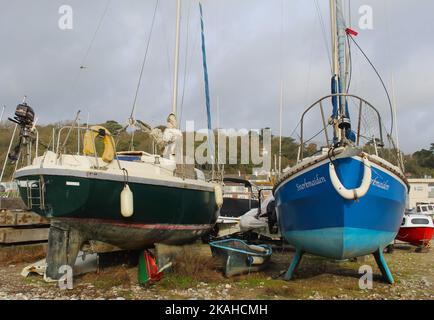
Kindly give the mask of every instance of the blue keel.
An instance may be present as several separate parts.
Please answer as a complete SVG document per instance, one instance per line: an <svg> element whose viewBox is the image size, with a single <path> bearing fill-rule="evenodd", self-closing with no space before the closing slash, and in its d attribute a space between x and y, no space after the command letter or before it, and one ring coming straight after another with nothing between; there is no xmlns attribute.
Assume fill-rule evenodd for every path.
<svg viewBox="0 0 434 320"><path fill-rule="evenodd" d="M372 254L374 255L377 264L380 269L384 279L389 283L392 284L394 283L394 280L386 261L384 258L383 251L384 250L380 249Z"/></svg>
<svg viewBox="0 0 434 320"><path fill-rule="evenodd" d="M299 265L301 261L303 254L304 256L304 251L300 250L301 249L296 249L296 252L292 260L287 272L284 277L285 278L283 279L288 281L292 279L293 275L293 274Z"/></svg>

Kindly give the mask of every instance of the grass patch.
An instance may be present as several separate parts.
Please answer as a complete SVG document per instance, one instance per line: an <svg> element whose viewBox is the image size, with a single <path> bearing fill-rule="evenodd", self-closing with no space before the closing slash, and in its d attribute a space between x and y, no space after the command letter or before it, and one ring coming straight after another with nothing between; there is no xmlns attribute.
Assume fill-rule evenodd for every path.
<svg viewBox="0 0 434 320"><path fill-rule="evenodd" d="M158 286L168 289L186 289L194 287L198 285L199 281L196 280L189 276L182 276L174 274L167 274L158 284Z"/></svg>
<svg viewBox="0 0 434 320"><path fill-rule="evenodd" d="M80 281L91 283L98 289L105 290L110 289L114 287L121 287L125 289L129 289L132 283L132 279L131 275L133 271L129 270L124 267L112 267L101 271L99 274L91 273L82 276Z"/></svg>
<svg viewBox="0 0 434 320"><path fill-rule="evenodd" d="M222 274L219 270L219 264L216 259L212 258L212 257L194 254L192 251L185 250L184 254L179 256L174 259L172 267L173 276L174 275L180 278L190 279L196 282L221 282L225 280L224 276Z"/></svg>
<svg viewBox="0 0 434 320"><path fill-rule="evenodd" d="M46 258L46 245L34 245L32 246L7 247L0 248L0 265L10 265L22 263L31 263Z"/></svg>
<svg viewBox="0 0 434 320"><path fill-rule="evenodd" d="M44 286L48 287L53 285L53 283L49 283L44 281L42 277L38 276L29 276L25 278L23 278L23 282L28 285L39 286Z"/></svg>

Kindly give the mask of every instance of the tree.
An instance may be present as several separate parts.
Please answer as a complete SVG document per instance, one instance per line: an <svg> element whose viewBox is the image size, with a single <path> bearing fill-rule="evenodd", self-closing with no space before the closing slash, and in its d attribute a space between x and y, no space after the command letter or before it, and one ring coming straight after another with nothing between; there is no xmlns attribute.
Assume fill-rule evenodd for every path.
<svg viewBox="0 0 434 320"><path fill-rule="evenodd" d="M113 134L119 130L123 128L118 122L111 120L110 120L105 123L101 125L106 128L108 130Z"/></svg>

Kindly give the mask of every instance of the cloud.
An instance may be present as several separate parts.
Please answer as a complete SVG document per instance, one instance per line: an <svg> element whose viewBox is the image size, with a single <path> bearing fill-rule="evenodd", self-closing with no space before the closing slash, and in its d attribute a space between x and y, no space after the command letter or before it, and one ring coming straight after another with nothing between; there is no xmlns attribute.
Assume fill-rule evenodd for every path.
<svg viewBox="0 0 434 320"><path fill-rule="evenodd" d="M9 113L25 94L38 114L41 123L72 119L78 109L82 110L84 121L89 112L92 123L113 119L123 123L129 117L151 22L155 2L150 0L113 0L85 62L86 69L79 71L107 0L84 1L30 0L2 1L0 16L0 91L1 103L8 106ZM295 127L304 108L329 91L330 68L323 36L314 1L298 0L203 0L214 126L218 121L221 127L248 128L270 127L277 133L279 122L279 100L281 75L285 86L284 134L289 135ZM420 0L416 3L410 0L352 0L351 5L353 28L361 32L357 40L378 68L389 86L394 75L401 145L407 153L430 145L434 136L432 96L434 81L434 51L432 14L434 3L428 0ZM137 117L155 125L163 123L167 115L171 111L175 16L175 0L160 0L156 22L138 101ZM196 120L198 126L206 127L206 118L198 9L196 0L187 0L183 2L182 36L180 77L180 102L183 93L182 120ZM353 51L354 68L352 88L355 94L365 97L381 110L386 123L391 123L385 95L378 80L361 55ZM374 10L374 30L359 30L357 26L359 5L371 5ZM70 4L74 11L74 30L63 31L58 28L59 7L64 4ZM328 1L319 1L328 36ZM217 100L220 106L217 120ZM186 73L185 60L188 64Z"/></svg>

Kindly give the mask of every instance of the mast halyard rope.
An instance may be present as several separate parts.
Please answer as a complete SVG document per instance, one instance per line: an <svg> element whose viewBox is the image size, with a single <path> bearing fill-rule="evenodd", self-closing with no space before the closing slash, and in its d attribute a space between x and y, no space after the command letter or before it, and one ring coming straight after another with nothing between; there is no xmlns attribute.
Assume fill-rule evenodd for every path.
<svg viewBox="0 0 434 320"><path fill-rule="evenodd" d="M178 94L178 88L179 66L179 58L180 36L181 13L181 0L177 0L176 19L176 31L175 44L174 65L173 88L173 95L172 108L172 112L175 116L176 118L177 114Z"/></svg>
<svg viewBox="0 0 434 320"><path fill-rule="evenodd" d="M327 39L327 35L324 20L321 11L321 9L318 3L318 0L314 0L315 5L317 13L320 23L320 25L322 32L323 39L326 50L329 63L331 71L331 73L333 73L332 60L331 60L329 43Z"/></svg>
<svg viewBox="0 0 434 320"><path fill-rule="evenodd" d="M150 43L151 41L156 18L156 14L159 2L159 0L156 0L155 7L152 20L151 25L149 36L147 41L146 48L142 64L139 78L136 90L132 109L129 121L130 123L128 124L133 125L134 123L134 119L137 102L138 96L143 76L144 68L147 60Z"/></svg>
<svg viewBox="0 0 434 320"><path fill-rule="evenodd" d="M183 115L184 103L186 87L187 80L187 76L189 69L189 56L188 54L189 50L190 36L189 38L190 28L190 22L191 4L191 0L189 2L187 17L187 21L186 40L186 44L184 62L183 88L182 91L180 108L179 117L179 125L181 126Z"/></svg>
<svg viewBox="0 0 434 320"><path fill-rule="evenodd" d="M350 35L348 35L349 37L354 43L365 58L372 68L376 74L380 81L386 94L388 101L390 109L391 115L391 128L389 134L392 134L394 129L393 108L391 98L389 94L388 90L379 72L369 58L362 49L354 38Z"/></svg>

